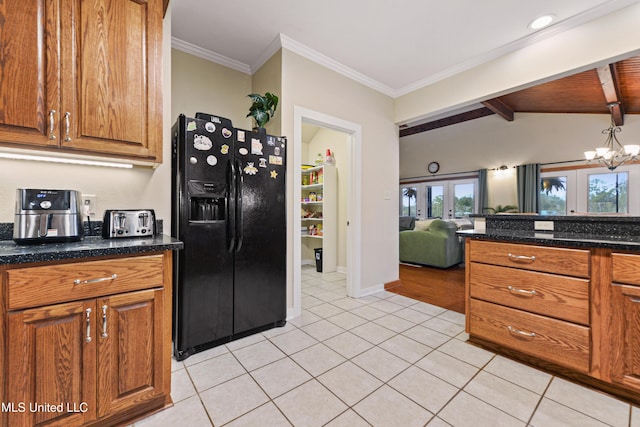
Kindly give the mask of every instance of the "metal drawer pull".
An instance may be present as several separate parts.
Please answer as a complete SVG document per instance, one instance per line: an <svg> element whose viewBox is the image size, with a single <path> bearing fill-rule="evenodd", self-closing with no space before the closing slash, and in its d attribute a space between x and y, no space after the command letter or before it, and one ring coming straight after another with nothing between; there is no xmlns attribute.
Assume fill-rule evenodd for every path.
<svg viewBox="0 0 640 427"><path fill-rule="evenodd" d="M76 279L73 281L74 285L85 284L95 283L105 281L113 280L117 278L117 274L112 274L111 276L107 277L93 279L89 279L85 280Z"/></svg>
<svg viewBox="0 0 640 427"><path fill-rule="evenodd" d="M54 117L56 112L56 110L50 110L49 113L49 138L50 140L54 140L56 139L55 130L55 121Z"/></svg>
<svg viewBox="0 0 640 427"><path fill-rule="evenodd" d="M508 256L510 260L520 262L531 262L535 261L536 257L534 256L530 256L514 255L508 252Z"/></svg>
<svg viewBox="0 0 640 427"><path fill-rule="evenodd" d="M103 305L102 308L102 332L101 336L102 338L106 338L108 337L107 330L107 305Z"/></svg>
<svg viewBox="0 0 640 427"><path fill-rule="evenodd" d="M508 286L509 293L510 292L518 295L527 296L532 296L530 297L537 295L536 291L534 290L528 290L520 289L510 286Z"/></svg>
<svg viewBox="0 0 640 427"><path fill-rule="evenodd" d="M89 343L92 341L91 334L91 321L90 316L91 312L91 308L87 308L86 311L86 335L85 342Z"/></svg>
<svg viewBox="0 0 640 427"><path fill-rule="evenodd" d="M507 328L511 334L518 335L530 338L533 338L537 335L533 332L527 332L514 328L511 326L507 326Z"/></svg>
<svg viewBox="0 0 640 427"><path fill-rule="evenodd" d="M65 125L66 131L65 142L69 142L71 141L70 132L70 117L71 113L70 112L66 112L64 116L65 118Z"/></svg>
<svg viewBox="0 0 640 427"><path fill-rule="evenodd" d="M631 300L631 302L636 303L640 303L640 298L634 297L632 297Z"/></svg>

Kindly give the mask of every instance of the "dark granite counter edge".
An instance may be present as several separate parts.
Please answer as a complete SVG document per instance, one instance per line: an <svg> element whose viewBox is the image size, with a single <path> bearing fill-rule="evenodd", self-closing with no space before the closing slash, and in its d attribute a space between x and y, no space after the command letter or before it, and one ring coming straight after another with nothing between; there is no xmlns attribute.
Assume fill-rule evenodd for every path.
<svg viewBox="0 0 640 427"><path fill-rule="evenodd" d="M102 226L103 222L98 220L90 221L83 221L84 236L89 237L96 236L100 236L102 231ZM0 241L5 240L11 240L13 237L13 223L0 223ZM163 219L156 219L156 234L163 234Z"/></svg>
<svg viewBox="0 0 640 427"><path fill-rule="evenodd" d="M533 243L548 246L568 246L586 248L604 248L629 251L640 251L640 237L628 236L606 236L595 234L567 233L551 233L524 231L520 230L490 231L461 230L457 233L463 237L482 240L490 240L519 243Z"/></svg>
<svg viewBox="0 0 640 427"><path fill-rule="evenodd" d="M51 243L35 245L17 245L12 241L0 241L0 264L17 264L66 260L119 255L129 255L183 249L183 242L166 235L160 235L149 238L138 238L105 240L99 237L85 237L82 241L69 243Z"/></svg>

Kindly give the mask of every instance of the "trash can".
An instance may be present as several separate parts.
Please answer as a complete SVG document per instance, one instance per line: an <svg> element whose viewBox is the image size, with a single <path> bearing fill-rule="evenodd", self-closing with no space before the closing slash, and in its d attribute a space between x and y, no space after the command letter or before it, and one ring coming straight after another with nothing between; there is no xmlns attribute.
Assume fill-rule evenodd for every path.
<svg viewBox="0 0 640 427"><path fill-rule="evenodd" d="M322 248L316 248L314 249L315 253L316 271L318 272L322 272Z"/></svg>

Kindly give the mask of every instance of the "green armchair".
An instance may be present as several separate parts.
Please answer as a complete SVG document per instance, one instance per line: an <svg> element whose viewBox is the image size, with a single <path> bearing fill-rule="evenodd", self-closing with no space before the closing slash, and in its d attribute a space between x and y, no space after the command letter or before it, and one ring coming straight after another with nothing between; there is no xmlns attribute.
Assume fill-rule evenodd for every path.
<svg viewBox="0 0 640 427"><path fill-rule="evenodd" d="M400 261L403 262L446 268L459 264L463 261L463 244L456 233L458 228L455 222L435 219L430 222L428 229L418 229L399 231L399 247Z"/></svg>

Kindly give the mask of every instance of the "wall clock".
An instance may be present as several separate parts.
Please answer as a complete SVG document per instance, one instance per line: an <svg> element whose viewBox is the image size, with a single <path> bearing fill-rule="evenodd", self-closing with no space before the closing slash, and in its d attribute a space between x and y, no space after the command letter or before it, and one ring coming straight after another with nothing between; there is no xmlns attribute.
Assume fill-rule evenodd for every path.
<svg viewBox="0 0 640 427"><path fill-rule="evenodd" d="M440 166L438 162L430 162L428 165L428 171L433 174L437 173L439 170Z"/></svg>

